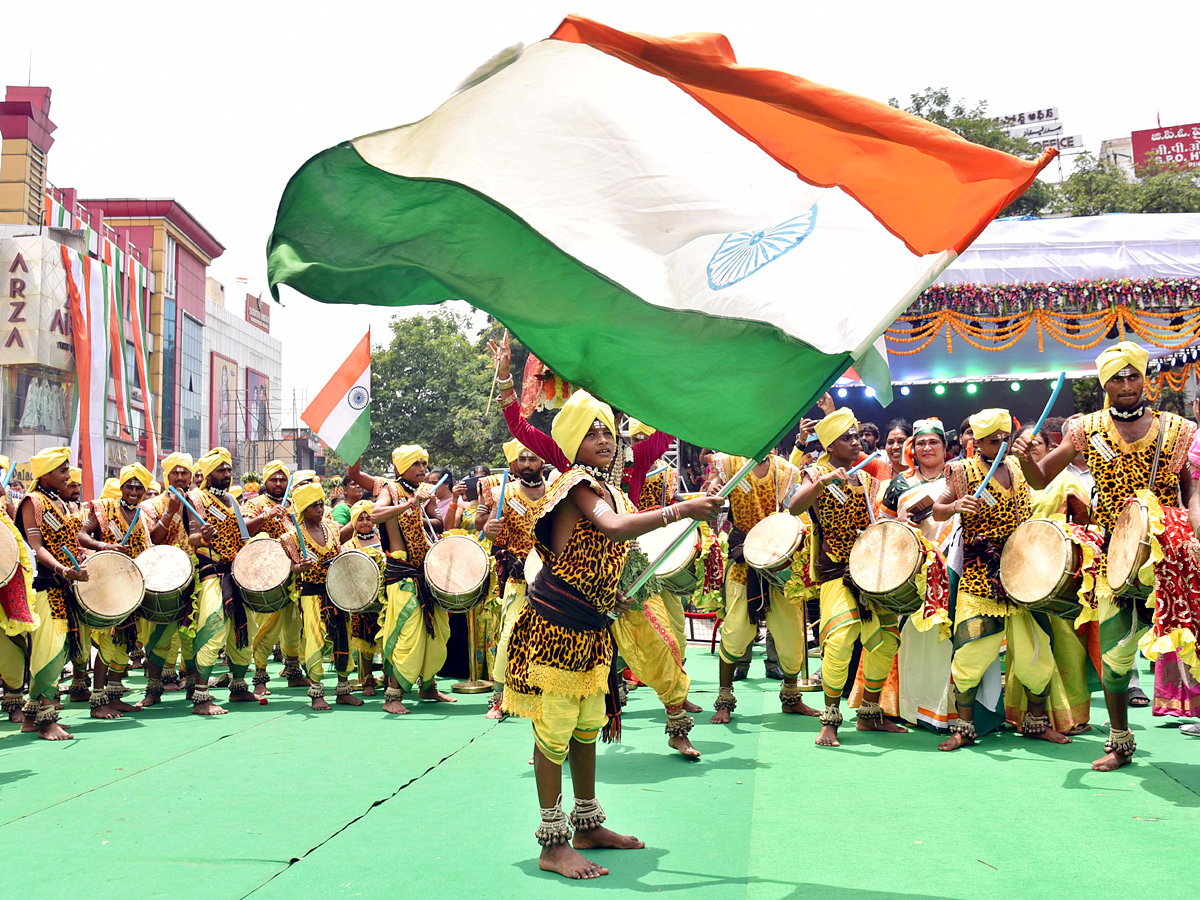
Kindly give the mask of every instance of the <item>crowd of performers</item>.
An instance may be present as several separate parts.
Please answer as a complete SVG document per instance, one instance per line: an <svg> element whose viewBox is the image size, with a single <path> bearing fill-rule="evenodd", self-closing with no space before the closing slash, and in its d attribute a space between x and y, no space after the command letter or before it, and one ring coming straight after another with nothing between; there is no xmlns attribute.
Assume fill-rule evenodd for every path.
<svg viewBox="0 0 1200 900"><path fill-rule="evenodd" d="M227 662L229 702L265 702L272 652L281 652L287 686L307 689L313 709L326 710L325 665L336 671L335 705L360 706L382 686L382 710L404 715L406 698L452 703L435 680L446 661L453 598L466 596L476 653L497 687L486 715L532 720L542 868L576 878L606 874L578 851L599 847L640 848L641 841L609 830L595 791L595 743L618 738L626 681L651 687L664 707L667 744L684 758L697 759L686 667L685 609L713 609L719 616L720 685L711 724L730 724L736 712L735 683L763 626L770 634L782 713L818 717L817 746L839 746L844 698L856 711L856 729L902 733L904 720L946 732L945 752L971 745L1006 718L1024 737L1064 744L1089 729L1090 673L1103 687L1111 731L1095 770L1111 771L1130 762L1137 746L1127 721L1137 653L1157 663L1163 713L1200 712L1195 620L1200 614L1200 499L1194 479L1200 460L1196 423L1149 407L1142 392L1148 354L1127 341L1105 350L1096 361L1106 404L1095 412L1022 429L1007 410L982 409L961 428L962 453L949 454L948 431L935 416L888 430L884 440L824 398L821 419L801 421L794 453L757 462L708 450L685 482L660 460L673 438L619 413L581 389L573 393L544 435L520 415L507 340L494 345L501 411L514 438L503 447L509 471L449 484L430 471L428 454L416 444L395 448L391 477L371 476L352 465L336 512L315 475L270 462L255 496L239 497L228 450L215 447L197 460L178 452L162 461L162 490L144 466L126 466L97 499L84 501L68 448L45 449L30 460L35 483L19 503L0 510L0 561L11 554L15 574L0 591L0 677L8 719L50 741L72 737L60 719L60 680L69 661L73 675L65 693L103 720L154 706L168 690L185 690L197 715L220 715L213 667ZM452 536L486 551L483 587L446 585L432 561ZM627 591L665 534L676 534L689 519L699 522L685 565ZM122 698L131 655L144 657L147 691L135 707ZM575 801L569 815L561 804L563 763L570 764ZM1005 653L1002 709L997 659ZM809 655L820 657L820 673L808 676Z"/></svg>

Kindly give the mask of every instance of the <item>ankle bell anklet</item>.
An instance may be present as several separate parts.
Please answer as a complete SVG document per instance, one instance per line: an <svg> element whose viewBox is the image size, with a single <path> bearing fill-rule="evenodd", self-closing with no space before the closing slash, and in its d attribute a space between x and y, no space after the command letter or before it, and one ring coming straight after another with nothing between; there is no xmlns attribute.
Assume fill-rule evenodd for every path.
<svg viewBox="0 0 1200 900"><path fill-rule="evenodd" d="M586 800L575 798L575 803L570 818L570 824L577 831L589 831L599 827L606 820L606 816L599 802L594 798Z"/></svg>
<svg viewBox="0 0 1200 900"><path fill-rule="evenodd" d="M336 686L335 691L335 696L339 697L349 695L351 692L351 687L349 682L341 682L339 681Z"/></svg>
<svg viewBox="0 0 1200 900"><path fill-rule="evenodd" d="M52 706L48 707L40 707L35 717L35 723L39 728L46 725L57 723L59 719L59 711Z"/></svg>
<svg viewBox="0 0 1200 900"><path fill-rule="evenodd" d="M876 723L882 723L884 715L882 706L878 703L864 701L856 711L856 719Z"/></svg>
<svg viewBox="0 0 1200 900"><path fill-rule="evenodd" d="M687 735L692 729L694 725L694 719L681 707L666 707L667 719L665 733L671 737L682 737Z"/></svg>
<svg viewBox="0 0 1200 900"><path fill-rule="evenodd" d="M203 688L197 688L192 695L192 701L194 707L205 703L212 702L213 696L206 686Z"/></svg>
<svg viewBox="0 0 1200 900"><path fill-rule="evenodd" d="M1110 735L1105 744L1105 751L1123 756L1130 757L1135 753L1137 746L1135 738L1132 731L1128 729L1121 730L1110 727Z"/></svg>
<svg viewBox="0 0 1200 900"><path fill-rule="evenodd" d="M96 709L107 704L108 700L108 695L106 691L103 690L99 691L92 691L89 698L89 705L92 709Z"/></svg>
<svg viewBox="0 0 1200 900"><path fill-rule="evenodd" d="M264 685L268 683L270 679L270 677L268 673L264 671L257 671L252 679L252 683L256 686Z"/></svg>
<svg viewBox="0 0 1200 900"><path fill-rule="evenodd" d="M844 718L839 705L826 705L824 709L819 717L819 721L822 726L830 726L837 728L843 724Z"/></svg>
<svg viewBox="0 0 1200 900"><path fill-rule="evenodd" d="M561 807L561 794L555 806L548 808L540 808L541 823L534 834L538 842L542 847L550 847L567 844L571 840L572 832L565 813Z"/></svg>
<svg viewBox="0 0 1200 900"><path fill-rule="evenodd" d="M145 693L146 697L161 697L164 691L164 685L161 679L148 678Z"/></svg>
<svg viewBox="0 0 1200 900"><path fill-rule="evenodd" d="M973 722L969 722L962 719L958 719L949 726L950 733L959 735L968 740L975 741L978 737L976 729Z"/></svg>
<svg viewBox="0 0 1200 900"><path fill-rule="evenodd" d="M244 677L231 680L229 687L230 694L249 691L249 686Z"/></svg>
<svg viewBox="0 0 1200 900"><path fill-rule="evenodd" d="M779 694L780 703L784 706L792 706L802 701L803 697L802 693L797 686L784 684L781 688Z"/></svg>
<svg viewBox="0 0 1200 900"><path fill-rule="evenodd" d="M323 698L325 695L325 688L323 684L319 682L314 682L309 688L307 693L310 698L314 699Z"/></svg>
<svg viewBox="0 0 1200 900"><path fill-rule="evenodd" d="M398 702L403 700L404 692L398 688L387 687L384 692L384 698L385 702Z"/></svg>
<svg viewBox="0 0 1200 900"><path fill-rule="evenodd" d="M1025 735L1034 736L1043 734L1050 728L1050 721L1048 715L1035 716L1027 712L1023 717L1022 728L1022 733Z"/></svg>
<svg viewBox="0 0 1200 900"><path fill-rule="evenodd" d="M721 687L717 697L714 702L714 709L718 711L725 709L732 713L736 709L737 701L732 688Z"/></svg>

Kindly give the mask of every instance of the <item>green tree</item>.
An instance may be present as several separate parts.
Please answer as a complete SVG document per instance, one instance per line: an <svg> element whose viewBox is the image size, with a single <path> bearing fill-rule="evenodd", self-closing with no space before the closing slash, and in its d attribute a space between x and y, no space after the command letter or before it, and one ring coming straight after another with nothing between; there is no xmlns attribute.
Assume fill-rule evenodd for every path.
<svg viewBox="0 0 1200 900"><path fill-rule="evenodd" d="M1075 158L1074 172L1060 185L1052 209L1073 216L1099 215L1113 212L1136 213L1200 212L1200 172L1177 165L1151 163L1138 167L1138 179L1131 179L1115 161L1100 159L1089 153L1082 153Z"/></svg>
<svg viewBox="0 0 1200 900"><path fill-rule="evenodd" d="M924 91L910 95L905 111L934 123L956 133L969 141L1027 159L1036 159L1042 152L1023 138L1014 138L988 115L986 101L981 101L971 104L962 99L954 99L947 88L927 87ZM1026 192L1001 212L1000 216L1037 215L1047 208L1054 196L1054 186L1036 179ZM898 100L894 97L888 101L891 106L901 108Z"/></svg>
<svg viewBox="0 0 1200 900"><path fill-rule="evenodd" d="M470 318L444 309L428 315L391 319L391 343L372 348L372 437L363 460L363 469L376 474L392 472L391 451L397 445L415 443L429 450L431 466L450 466L458 476L475 463L503 464L501 445L509 436L495 403L485 417L492 372L490 357L480 350L470 331Z"/></svg>

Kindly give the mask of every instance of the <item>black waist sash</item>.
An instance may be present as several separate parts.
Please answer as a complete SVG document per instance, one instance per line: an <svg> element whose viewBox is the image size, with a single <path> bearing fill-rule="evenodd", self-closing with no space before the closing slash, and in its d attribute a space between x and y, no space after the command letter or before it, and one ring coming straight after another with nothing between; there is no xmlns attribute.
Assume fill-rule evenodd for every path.
<svg viewBox="0 0 1200 900"><path fill-rule="evenodd" d="M574 632L607 632L614 645L608 678L608 688L605 700L607 723L602 730L602 740L607 743L619 742L621 729L620 716L620 684L616 661L615 643L611 631L612 620L593 605L573 586L544 567L528 588L527 601L536 613L552 624Z"/></svg>
<svg viewBox="0 0 1200 900"><path fill-rule="evenodd" d="M513 579L524 581L525 577L524 571L525 559L518 556L508 549L493 545L492 554L497 562L498 590L502 597L507 581Z"/></svg>
<svg viewBox="0 0 1200 900"><path fill-rule="evenodd" d="M225 615L235 623L235 644L237 648L249 647L248 622L245 607L239 590L231 574L231 561L207 559L201 557L199 576L201 582L210 577L219 577Z"/></svg>
<svg viewBox="0 0 1200 900"><path fill-rule="evenodd" d="M1002 551L1002 545L998 545L989 538L979 535L964 546L964 568L974 563L982 563L985 568L987 578L992 587L997 600L1007 600L1007 595L1000 580L1000 567Z"/></svg>
<svg viewBox="0 0 1200 900"><path fill-rule="evenodd" d="M390 556L385 556L384 586L406 580L412 580L415 586L418 600L421 607L425 626L428 635L432 636L434 632L434 621L433 614L436 602L428 588L423 569L413 566L406 560Z"/></svg>

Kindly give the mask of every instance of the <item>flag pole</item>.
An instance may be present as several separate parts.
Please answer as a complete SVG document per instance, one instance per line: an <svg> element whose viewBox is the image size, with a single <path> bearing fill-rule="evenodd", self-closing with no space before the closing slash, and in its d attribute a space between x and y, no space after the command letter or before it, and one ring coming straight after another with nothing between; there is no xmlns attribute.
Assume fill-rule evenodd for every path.
<svg viewBox="0 0 1200 900"><path fill-rule="evenodd" d="M633 596L649 579L668 557L690 537L699 525L699 521L693 521L689 527L665 550L652 560L644 571L625 593ZM723 499L727 498L732 491L749 473L759 462L751 457L739 470L730 481L725 484L717 496Z"/></svg>
<svg viewBox="0 0 1200 900"><path fill-rule="evenodd" d="M490 412L490 407L498 381L499 359L497 359L494 371L493 379L489 393L489 398L485 410L485 418ZM508 334L507 328L505 330L504 335L504 339L506 339Z"/></svg>

